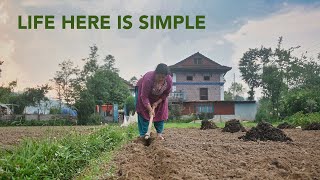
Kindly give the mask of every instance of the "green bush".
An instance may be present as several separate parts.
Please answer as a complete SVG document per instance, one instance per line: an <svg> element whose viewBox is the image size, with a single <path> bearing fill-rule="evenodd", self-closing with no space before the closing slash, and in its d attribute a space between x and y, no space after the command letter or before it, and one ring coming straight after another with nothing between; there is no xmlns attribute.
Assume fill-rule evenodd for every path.
<svg viewBox="0 0 320 180"><path fill-rule="evenodd" d="M255 119L256 122L266 121L267 122L274 122L278 120L278 116L272 114L272 110L270 100L264 98L260 100L259 101L258 107Z"/></svg>
<svg viewBox="0 0 320 180"><path fill-rule="evenodd" d="M87 121L86 125L98 125L102 123L103 121L103 119L100 114L93 114L91 115L90 115Z"/></svg>
<svg viewBox="0 0 320 180"><path fill-rule="evenodd" d="M127 109L126 115L127 114L135 112L135 100L133 96L130 96L125 100L125 104Z"/></svg>
<svg viewBox="0 0 320 180"><path fill-rule="evenodd" d="M189 116L182 116L178 119L171 119L168 121L175 123L189 123L197 119L197 117L193 114Z"/></svg>
<svg viewBox="0 0 320 180"><path fill-rule="evenodd" d="M49 114L60 114L61 112L59 108L57 107L51 107L50 110Z"/></svg>
<svg viewBox="0 0 320 180"><path fill-rule="evenodd" d="M126 128L122 128L118 126L107 126L94 133L86 135L82 135L75 131L72 132L68 135L61 139L48 138L39 141L33 140L26 140L12 152L8 152L0 155L0 179L13 179L11 178L20 179L71 179L85 167L89 164L90 160L97 158L103 152L108 152L126 142L134 137L137 130L135 126L130 126Z"/></svg>
<svg viewBox="0 0 320 180"><path fill-rule="evenodd" d="M311 90L299 89L296 90L293 90L288 92L284 97L283 103L284 107L283 110L285 115L290 116L298 112L302 111L304 113L320 112L320 96L318 96L318 92L315 92Z"/></svg>
<svg viewBox="0 0 320 180"><path fill-rule="evenodd" d="M176 120L180 119L180 118L182 114L182 109L183 107L179 104L174 104L170 103L168 109L169 107L169 119L178 119Z"/></svg>
<svg viewBox="0 0 320 180"><path fill-rule="evenodd" d="M303 112L298 112L291 116L285 118L284 120L293 124L297 126L305 127L310 124L314 122L319 122L320 124L320 112L304 114Z"/></svg>
<svg viewBox="0 0 320 180"><path fill-rule="evenodd" d="M214 115L213 113L200 113L199 116L200 121L201 120L206 120L211 119L215 116Z"/></svg>

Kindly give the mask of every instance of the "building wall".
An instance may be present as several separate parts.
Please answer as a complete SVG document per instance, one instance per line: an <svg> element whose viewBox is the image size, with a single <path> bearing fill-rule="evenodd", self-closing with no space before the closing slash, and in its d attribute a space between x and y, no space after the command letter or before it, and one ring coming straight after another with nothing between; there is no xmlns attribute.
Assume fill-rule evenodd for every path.
<svg viewBox="0 0 320 180"><path fill-rule="evenodd" d="M193 77L193 81L196 82L220 82L220 74L210 73L202 72L198 73L192 72L179 72L175 73L176 75L176 81L179 82L193 82L191 81L187 81L186 79L187 75L192 75ZM210 81L205 81L203 78L204 74L205 75L208 74L210 75Z"/></svg>
<svg viewBox="0 0 320 180"><path fill-rule="evenodd" d="M256 102L237 102L221 101L218 101L214 102L187 102L183 104L183 108L182 113L184 115L197 114L197 110L196 107L199 106L213 106L214 121L227 121L231 119L237 119L241 120L254 121L257 111L257 106Z"/></svg>
<svg viewBox="0 0 320 180"><path fill-rule="evenodd" d="M236 103L235 106L235 116L238 117L240 117L236 119L245 120L251 120L251 121L255 120L255 118L257 111L257 104L255 103Z"/></svg>
<svg viewBox="0 0 320 180"><path fill-rule="evenodd" d="M208 101L212 101L221 100L221 92L220 77L221 79L220 74L209 73L196 73L180 72L176 72L178 73L174 73L175 81L173 82L182 83L186 83L184 84L177 84L173 89L177 92L181 91L187 93L187 101L199 101L200 99L200 88L208 88ZM210 76L210 81L206 81L202 78L207 74ZM193 76L193 81L187 81L186 77L188 76L189 75ZM193 83L197 82L196 83L198 84L191 84ZM207 84L210 83L212 84Z"/></svg>

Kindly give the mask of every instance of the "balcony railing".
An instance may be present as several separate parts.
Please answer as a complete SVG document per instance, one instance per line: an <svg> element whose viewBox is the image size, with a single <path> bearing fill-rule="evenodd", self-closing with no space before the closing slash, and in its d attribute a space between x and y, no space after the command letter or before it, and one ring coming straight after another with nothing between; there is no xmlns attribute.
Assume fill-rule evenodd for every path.
<svg viewBox="0 0 320 180"><path fill-rule="evenodd" d="M174 101L172 102L179 101L186 101L187 99L187 93L185 92L173 92L169 94L169 101Z"/></svg>

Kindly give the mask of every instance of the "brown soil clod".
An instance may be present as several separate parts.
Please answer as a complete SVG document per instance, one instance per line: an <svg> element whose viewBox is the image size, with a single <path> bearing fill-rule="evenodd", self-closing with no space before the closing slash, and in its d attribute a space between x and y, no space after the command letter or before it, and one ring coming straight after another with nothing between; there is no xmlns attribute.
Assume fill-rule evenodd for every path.
<svg viewBox="0 0 320 180"><path fill-rule="evenodd" d="M230 132L232 133L242 131L242 132L246 132L246 130L242 125L239 120L235 119L234 119L227 121L225 124L225 126L222 131L225 132Z"/></svg>
<svg viewBox="0 0 320 180"><path fill-rule="evenodd" d="M150 139L145 139L145 137L139 137L132 141L135 143L143 144L145 146L150 146L156 138L152 135L152 132L151 135L149 138Z"/></svg>
<svg viewBox="0 0 320 180"><path fill-rule="evenodd" d="M293 125L288 123L288 122L284 122L280 124L277 126L277 128L282 129L293 129L296 127Z"/></svg>
<svg viewBox="0 0 320 180"><path fill-rule="evenodd" d="M214 129L219 128L215 125L216 124L208 120L202 120L201 123L201 125L200 129L203 130L210 129Z"/></svg>
<svg viewBox="0 0 320 180"><path fill-rule="evenodd" d="M320 123L315 122L313 123L312 123L306 126L303 130L320 130Z"/></svg>
<svg viewBox="0 0 320 180"><path fill-rule="evenodd" d="M279 141L283 142L288 141L292 141L292 139L288 137L287 136L282 130L274 127L269 123L265 122L259 122L257 126L252 128L243 136L239 137L239 139L242 139L246 141L258 141L256 140L265 141L269 141L267 140L274 141Z"/></svg>

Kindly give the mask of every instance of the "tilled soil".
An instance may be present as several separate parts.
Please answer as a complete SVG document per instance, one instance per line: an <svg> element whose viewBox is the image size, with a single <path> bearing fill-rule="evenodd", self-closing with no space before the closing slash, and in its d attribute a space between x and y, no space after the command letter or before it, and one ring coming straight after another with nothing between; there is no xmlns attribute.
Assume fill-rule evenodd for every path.
<svg viewBox="0 0 320 180"><path fill-rule="evenodd" d="M145 180L162 179L230 179L234 178L239 179L319 179L320 175L320 131L303 131L299 129L284 130L293 140L293 142L253 141L244 141L237 138L245 133L241 132L233 133L225 133L218 129L214 129L203 131L199 129L165 129L165 141L156 140L148 147L140 143L130 143L125 146L117 154L112 162L105 167L106 172L113 172L113 176L106 176L101 179L141 179Z"/></svg>
<svg viewBox="0 0 320 180"><path fill-rule="evenodd" d="M89 133L92 132L97 129L101 127L99 126L24 126L26 127L23 126L19 127L0 127L0 150L5 149L12 148L20 143L23 139L30 138L35 139L39 139L47 137L51 137L51 138L64 136L73 131L83 134Z"/></svg>

